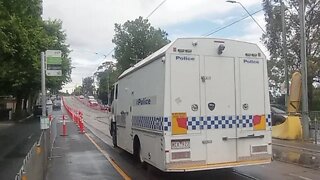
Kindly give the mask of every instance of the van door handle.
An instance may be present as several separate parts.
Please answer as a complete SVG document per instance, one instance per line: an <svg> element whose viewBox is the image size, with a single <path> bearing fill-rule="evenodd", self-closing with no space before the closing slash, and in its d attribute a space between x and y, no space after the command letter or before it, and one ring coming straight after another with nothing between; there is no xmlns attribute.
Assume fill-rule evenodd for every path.
<svg viewBox="0 0 320 180"><path fill-rule="evenodd" d="M202 142L203 144L207 144L212 143L212 140L203 140Z"/></svg>
<svg viewBox="0 0 320 180"><path fill-rule="evenodd" d="M203 82L205 82L207 80L211 80L211 76L201 76L202 83Z"/></svg>
<svg viewBox="0 0 320 180"><path fill-rule="evenodd" d="M253 133L252 135L248 135L243 137L239 137L239 139L244 139L257 138L264 138L264 135L255 136Z"/></svg>
<svg viewBox="0 0 320 180"><path fill-rule="evenodd" d="M205 76L201 76L202 83L203 82L205 82Z"/></svg>

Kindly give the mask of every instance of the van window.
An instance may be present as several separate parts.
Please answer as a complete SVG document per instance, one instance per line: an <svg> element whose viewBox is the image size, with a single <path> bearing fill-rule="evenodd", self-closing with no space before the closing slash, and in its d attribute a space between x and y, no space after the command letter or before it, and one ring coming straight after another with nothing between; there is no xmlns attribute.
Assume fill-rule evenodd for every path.
<svg viewBox="0 0 320 180"><path fill-rule="evenodd" d="M116 84L115 91L115 99L117 99L118 95L118 84Z"/></svg>

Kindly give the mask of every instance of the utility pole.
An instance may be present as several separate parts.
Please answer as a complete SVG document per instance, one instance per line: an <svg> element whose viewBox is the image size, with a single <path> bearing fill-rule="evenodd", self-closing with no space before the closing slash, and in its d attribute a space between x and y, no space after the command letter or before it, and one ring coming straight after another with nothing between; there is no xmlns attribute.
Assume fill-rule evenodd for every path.
<svg viewBox="0 0 320 180"><path fill-rule="evenodd" d="M281 0L280 1L281 6L281 10L282 28L282 42L283 54L282 58L284 61L285 79L286 94L285 95L285 105L288 106L289 86L288 66L287 56L287 52L286 35L285 18L285 6L283 1Z"/></svg>
<svg viewBox="0 0 320 180"><path fill-rule="evenodd" d="M107 70L107 78L108 76L107 83L107 104L110 105L110 93L109 90L110 92L109 87L109 83L110 79L109 75L110 77L109 67Z"/></svg>
<svg viewBox="0 0 320 180"><path fill-rule="evenodd" d="M42 116L43 118L46 117L46 96L45 81L45 56L44 52L41 52L41 82L42 98Z"/></svg>
<svg viewBox="0 0 320 180"><path fill-rule="evenodd" d="M301 62L302 82L302 119L303 135L303 139L308 141L309 137L309 126L308 107L308 96L307 77L307 68L306 49L306 44L305 25L305 5L304 0L300 0L299 8L300 16L299 15L300 21L300 31L301 37L300 41L301 47Z"/></svg>

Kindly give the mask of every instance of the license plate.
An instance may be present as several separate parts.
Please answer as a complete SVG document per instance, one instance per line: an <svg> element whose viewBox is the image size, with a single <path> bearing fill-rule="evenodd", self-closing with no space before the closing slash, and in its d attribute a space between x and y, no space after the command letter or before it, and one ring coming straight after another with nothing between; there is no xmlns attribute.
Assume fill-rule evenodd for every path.
<svg viewBox="0 0 320 180"><path fill-rule="evenodd" d="M181 139L177 140L171 140L171 149L186 149L190 148L190 139Z"/></svg>

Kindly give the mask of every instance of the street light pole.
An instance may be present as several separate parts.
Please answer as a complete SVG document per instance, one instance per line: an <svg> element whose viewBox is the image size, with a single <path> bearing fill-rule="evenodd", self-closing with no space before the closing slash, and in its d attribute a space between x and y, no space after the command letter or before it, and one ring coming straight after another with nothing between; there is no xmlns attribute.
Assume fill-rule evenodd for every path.
<svg viewBox="0 0 320 180"><path fill-rule="evenodd" d="M113 62L111 61L107 61L102 64L105 65L107 68L106 72L107 70L107 100L109 106L110 104L110 95L111 97L110 90L110 72L113 66Z"/></svg>
<svg viewBox="0 0 320 180"><path fill-rule="evenodd" d="M107 83L107 87L108 91L107 89L107 95L108 105L110 105L110 96L109 83L110 79L109 75L110 77L109 70L107 70L107 77L108 75Z"/></svg>
<svg viewBox="0 0 320 180"><path fill-rule="evenodd" d="M285 95L285 105L288 105L289 87L288 67L287 56L287 51L286 36L285 19L285 8L284 4L282 0L280 0L281 8L282 27L282 41L283 55L282 57L284 61L285 79L286 94Z"/></svg>
<svg viewBox="0 0 320 180"><path fill-rule="evenodd" d="M267 33L265 31L255 19L248 11L242 4L241 2L230 0L225 1L231 3L236 3L240 5L252 19L259 27L262 31L263 33Z"/></svg>
<svg viewBox="0 0 320 180"><path fill-rule="evenodd" d="M43 52L41 52L41 85L42 97L41 101L42 99L42 116L43 118L47 116L46 113L46 96L45 79L45 53Z"/></svg>
<svg viewBox="0 0 320 180"><path fill-rule="evenodd" d="M305 25L305 7L304 0L300 0L299 8L300 16L299 15L300 21L300 33L301 37L300 41L301 47L301 64L302 84L302 117L303 135L303 139L308 141L309 137L309 126L308 107L308 96L307 77L307 67L306 48L306 44Z"/></svg>

